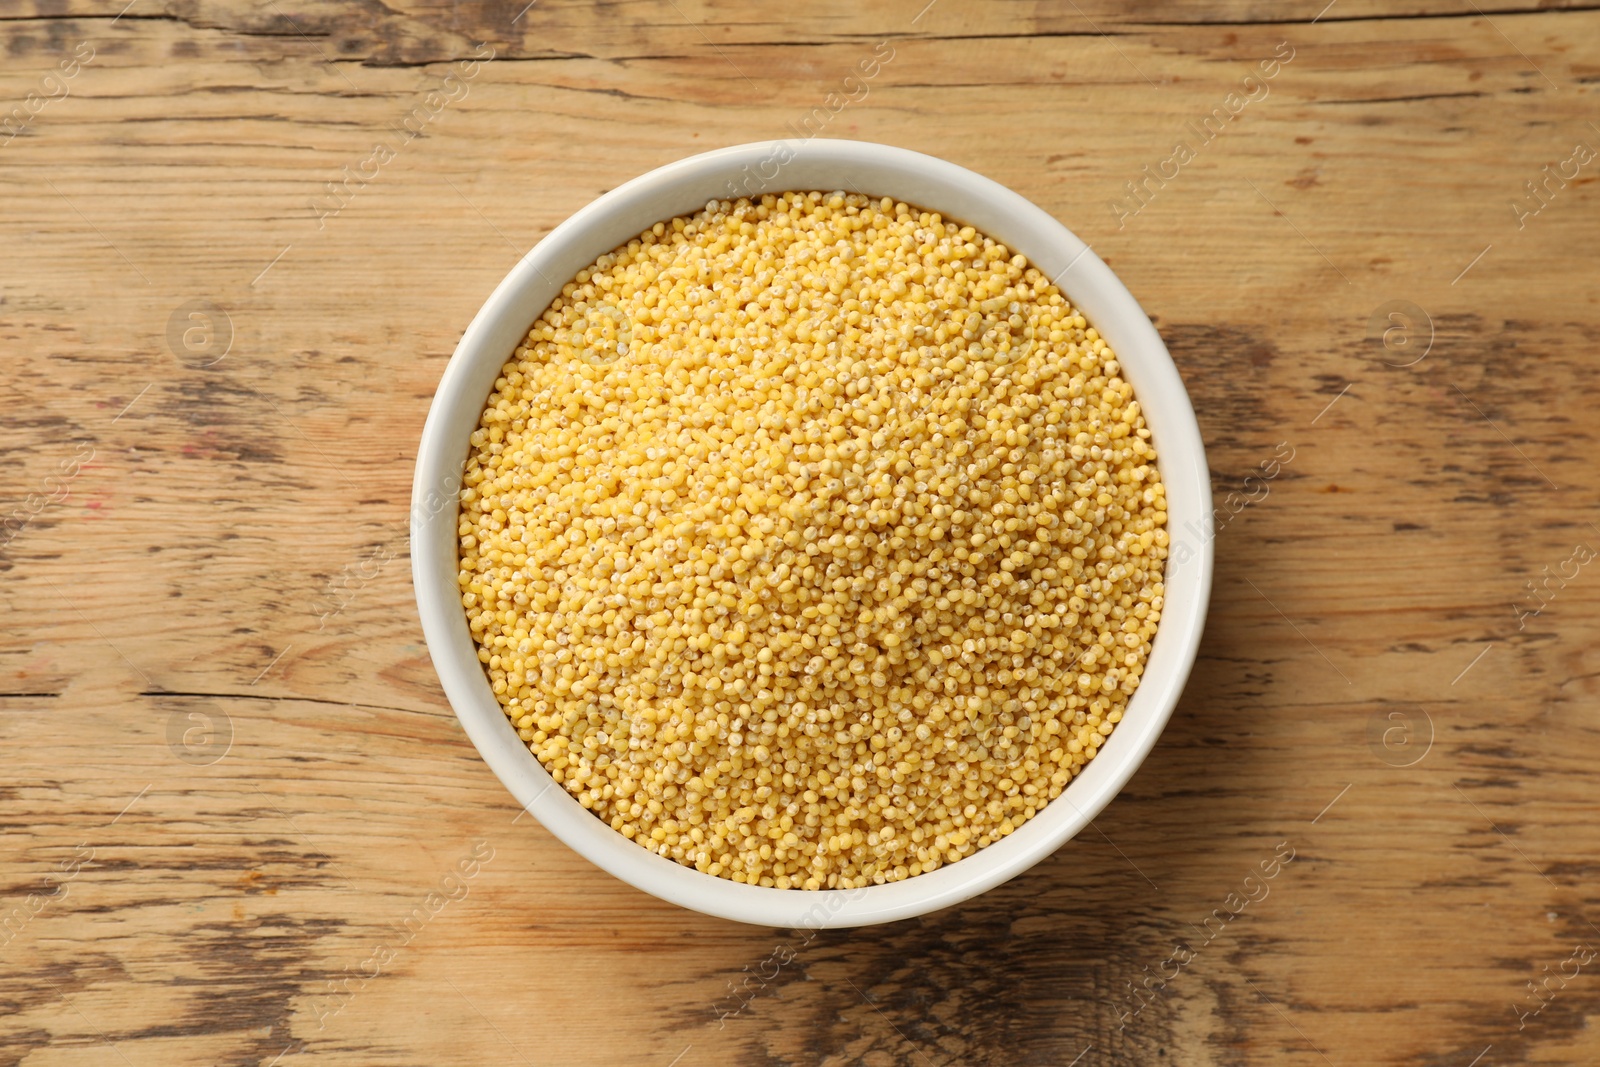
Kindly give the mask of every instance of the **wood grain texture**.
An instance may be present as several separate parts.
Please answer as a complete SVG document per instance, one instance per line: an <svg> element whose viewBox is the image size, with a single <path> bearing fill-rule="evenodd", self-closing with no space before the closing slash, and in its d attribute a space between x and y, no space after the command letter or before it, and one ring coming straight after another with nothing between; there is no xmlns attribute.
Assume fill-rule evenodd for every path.
<svg viewBox="0 0 1600 1067"><path fill-rule="evenodd" d="M1600 850L1595 769L1600 756L1600 567L1574 561L1600 547L1596 161L1533 201L1524 186L1600 139L1600 11L1580 2L1090 2L734 4L732 0L309 2L23 0L0 11L0 109L27 120L0 133L0 610L0 1065L579 1064L958 1065L1586 1065L1600 1062ZM1031 872L968 904L912 922L818 935L737 927L658 903L586 865L518 811L465 739L435 683L412 604L405 532L414 445L445 360L479 303L521 253L593 196L653 167L708 147L793 134L820 107L822 132L941 154L1018 189L1094 244L1158 321L1200 412L1220 507L1215 598L1199 663L1169 730L1127 790L1085 833ZM1286 41L1294 56L1212 141L1189 132ZM1111 204L1187 139L1195 155L1124 217ZM836 114L826 100L881 41L894 55ZM329 204L380 143L394 156Z"/></svg>

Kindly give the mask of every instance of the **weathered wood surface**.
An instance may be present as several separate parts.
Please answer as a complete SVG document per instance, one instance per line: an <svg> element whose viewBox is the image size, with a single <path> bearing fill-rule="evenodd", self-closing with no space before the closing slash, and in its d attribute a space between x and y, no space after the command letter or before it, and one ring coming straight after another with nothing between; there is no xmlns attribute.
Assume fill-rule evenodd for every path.
<svg viewBox="0 0 1600 1067"><path fill-rule="evenodd" d="M1597 162L1573 163L1576 145L1600 146L1600 12L1577 4L1172 2L818 4L419 2L24 0L0 11L0 104L27 121L0 133L0 521L0 820L0 1065L380 1064L1357 1065L1448 1067L1600 1063L1599 637L1597 450ZM405 534L412 455L433 387L461 329L517 256L599 191L694 150L781 135L824 106L821 133L912 146L978 169L1035 199L1095 245L1159 321L1198 406L1224 514L1211 623L1194 678L1160 746L1095 828L1007 887L923 920L818 936L738 927L659 904L586 865L518 812L459 731L431 673L411 599ZM1110 203L1183 140L1195 154L1120 226ZM1188 128L1244 91L1257 93L1209 144ZM1244 80L1286 42L1294 54L1260 90ZM882 41L894 54L867 83L843 82ZM1245 480L1287 450L1293 457L1270 481Z"/></svg>

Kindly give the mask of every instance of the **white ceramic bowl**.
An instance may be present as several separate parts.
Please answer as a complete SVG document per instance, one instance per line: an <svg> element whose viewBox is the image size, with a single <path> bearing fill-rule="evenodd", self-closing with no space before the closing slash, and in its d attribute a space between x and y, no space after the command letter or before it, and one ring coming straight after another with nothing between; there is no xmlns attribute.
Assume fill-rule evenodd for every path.
<svg viewBox="0 0 1600 1067"><path fill-rule="evenodd" d="M1174 708L1197 653L1213 573L1210 481L1198 425L1180 377L1150 319L1109 268L1078 238L1030 201L990 180L938 158L872 143L815 139L747 144L697 155L649 172L598 198L558 226L510 271L468 326L443 376L422 435L414 484L411 537L414 579L423 631L446 695L481 756L525 809L567 845L616 877L663 900L715 916L769 927L814 929L875 924L935 911L979 894L1038 863L1088 824L1120 790L1148 754ZM1056 283L1113 347L1151 427L1167 492L1173 549L1166 577L1165 609L1140 687L1106 745L1059 797L1011 835L958 862L898 882L852 890L802 891L746 885L701 873L649 852L611 829L555 784L508 723L479 664L457 591L457 490L472 431L502 365L564 283L594 260L658 221L700 210L709 200L796 189L841 190L888 196L961 220L1024 255Z"/></svg>

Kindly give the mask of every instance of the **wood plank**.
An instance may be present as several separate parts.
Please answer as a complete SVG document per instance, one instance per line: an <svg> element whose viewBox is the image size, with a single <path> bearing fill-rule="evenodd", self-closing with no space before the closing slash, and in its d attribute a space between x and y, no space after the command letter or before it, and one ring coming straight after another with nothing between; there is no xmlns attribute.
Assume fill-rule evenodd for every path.
<svg viewBox="0 0 1600 1067"><path fill-rule="evenodd" d="M1580 546L1597 547L1594 251L1600 232L1591 164L1518 225L1525 184L1599 139L1600 14L1577 3L1496 5L1224 2L769 7L724 3L134 4L31 1L0 17L0 103L57 93L0 152L0 504L0 729L8 759L0 787L0 1065L394 1063L1036 1065L1594 1064L1600 987L1587 963L1533 1016L1527 987L1600 943L1592 769L1600 755L1600 586L1589 567L1530 596ZM405 528L415 442L444 362L481 301L523 251L601 191L692 151L794 133L881 41L894 55L819 132L914 147L977 169L1031 197L1096 246L1157 320L1195 398L1223 514L1215 595L1200 662L1163 742L1096 826L1026 875L965 905L915 921L819 935L738 927L661 904L591 868L518 811L463 736L435 682L412 605ZM1214 139L1192 131L1286 41L1294 56ZM1296 856L1234 921L1205 923L1283 842ZM328 195L383 142L395 156L330 213ZM410 138L396 129L437 91L454 96ZM1127 196L1185 140L1195 159ZM1391 311L1412 329L1406 347L1382 347ZM1146 1007L1129 990L1152 973L1170 976ZM1247 480L1284 448L1294 456L1267 484ZM462 73L482 41L496 56Z"/></svg>

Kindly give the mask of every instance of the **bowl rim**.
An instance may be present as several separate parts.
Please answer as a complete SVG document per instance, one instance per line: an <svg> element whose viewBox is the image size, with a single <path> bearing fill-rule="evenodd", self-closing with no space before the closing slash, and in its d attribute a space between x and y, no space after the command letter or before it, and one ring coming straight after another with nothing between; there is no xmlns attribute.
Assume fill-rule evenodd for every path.
<svg viewBox="0 0 1600 1067"><path fill-rule="evenodd" d="M966 900L1028 870L1082 830L1120 792L1154 746L1176 705L1199 650L1214 569L1210 478L1197 420L1177 368L1150 319L1116 275L1085 243L1043 209L1003 185L943 159L873 142L815 138L753 142L696 154L649 171L600 196L559 224L511 269L471 320L442 374L421 435L413 486L410 527L413 581L426 644L448 701L481 756L522 807L566 845L621 880L665 901L709 915L769 927L811 930L868 925L925 914ZM626 839L558 787L510 726L479 663L457 592L457 495L470 437L499 369L549 301L579 270L656 222L702 209L707 201L793 189L842 189L895 198L964 222L1021 253L1054 280L1112 346L1151 428L1168 500L1169 552L1162 617L1141 684L1105 745L1056 798L1008 836L956 862L900 881L860 888L809 891L745 885L679 864Z"/></svg>

